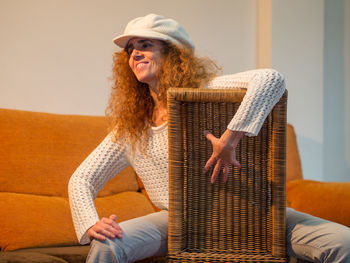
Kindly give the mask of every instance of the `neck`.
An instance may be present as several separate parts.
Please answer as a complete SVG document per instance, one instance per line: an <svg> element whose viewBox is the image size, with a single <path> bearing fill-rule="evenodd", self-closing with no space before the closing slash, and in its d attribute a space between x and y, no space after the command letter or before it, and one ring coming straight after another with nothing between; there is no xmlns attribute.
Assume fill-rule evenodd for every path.
<svg viewBox="0 0 350 263"><path fill-rule="evenodd" d="M155 104L154 111L153 109L152 125L154 126L158 126L164 123L167 119L167 111L166 107L163 102L161 102L158 98L158 94L156 90L150 87L150 93L152 97Z"/></svg>
<svg viewBox="0 0 350 263"><path fill-rule="evenodd" d="M162 104L160 100L158 98L158 90L156 88L152 87L153 88L149 87L150 93L150 94L152 97L155 104L155 108L158 108L162 106Z"/></svg>

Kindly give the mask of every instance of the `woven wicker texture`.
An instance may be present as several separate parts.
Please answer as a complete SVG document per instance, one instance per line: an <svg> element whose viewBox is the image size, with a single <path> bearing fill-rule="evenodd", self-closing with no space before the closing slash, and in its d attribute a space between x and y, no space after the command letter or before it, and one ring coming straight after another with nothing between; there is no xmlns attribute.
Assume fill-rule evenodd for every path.
<svg viewBox="0 0 350 263"><path fill-rule="evenodd" d="M285 237L285 139L287 94L284 95L267 118L257 137L243 137L236 151L237 160L243 165L241 169L230 167L228 183L224 184L219 178L214 184L209 183L211 172L205 175L202 170L212 153L211 143L204 137L203 130L209 130L218 138L226 129L227 125L238 108L246 90L169 89L168 94L169 154L169 253L168 258L170 262L286 262Z"/></svg>

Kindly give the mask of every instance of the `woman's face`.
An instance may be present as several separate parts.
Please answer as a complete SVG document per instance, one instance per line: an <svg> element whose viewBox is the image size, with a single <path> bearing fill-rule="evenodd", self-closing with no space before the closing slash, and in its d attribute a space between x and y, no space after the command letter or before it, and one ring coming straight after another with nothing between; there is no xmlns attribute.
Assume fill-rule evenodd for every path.
<svg viewBox="0 0 350 263"><path fill-rule="evenodd" d="M156 76L160 66L162 54L163 45L162 41L153 39L145 38L132 38L128 43L126 50L129 55L129 65L138 80L143 83L147 83L151 88L155 89L157 84L157 80Z"/></svg>

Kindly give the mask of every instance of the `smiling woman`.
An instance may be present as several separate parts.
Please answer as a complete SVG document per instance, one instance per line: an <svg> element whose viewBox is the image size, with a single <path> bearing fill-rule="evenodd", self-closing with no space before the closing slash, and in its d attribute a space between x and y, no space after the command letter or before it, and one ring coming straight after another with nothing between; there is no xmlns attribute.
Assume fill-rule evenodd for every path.
<svg viewBox="0 0 350 263"><path fill-rule="evenodd" d="M196 56L191 48L180 46L176 46L172 43L157 39L143 38L131 38L124 50L115 53L114 58L113 76L114 82L112 92L107 110L107 114L110 125L110 131L114 131L114 140L123 139L128 141L134 147L145 150L149 136L149 128L153 126L158 126L166 121L166 93L169 87L190 87L195 88L202 87L215 77L218 67L211 59L205 57L201 58Z"/></svg>
<svg viewBox="0 0 350 263"><path fill-rule="evenodd" d="M131 20L128 24L123 35L116 37L114 41L122 50L115 53L114 58L112 91L107 111L107 115L110 121L110 133L76 170L69 181L69 197L73 220L77 236L81 244L92 243L87 262L131 262L167 252L168 206L168 141L166 99L166 92L170 87L187 88L214 88L227 89L242 88L247 89L245 97L220 138L214 137L209 131L205 135L213 146L213 153L203 169L207 171L214 166L210 181L214 184L222 170L223 182L227 180L229 165L240 167L235 154L236 147L244 135L254 136L258 134L265 119L285 91L284 77L273 69L253 70L231 75L216 77L217 67L213 61L207 58L200 58L195 55L193 44L183 27L173 19L169 19L152 14ZM350 262L350 232L348 228L288 209L287 214L287 254L318 262ZM106 182L128 166L132 166L141 179L152 202L162 211L116 224L117 215L111 215L107 218L99 218L93 200Z"/></svg>

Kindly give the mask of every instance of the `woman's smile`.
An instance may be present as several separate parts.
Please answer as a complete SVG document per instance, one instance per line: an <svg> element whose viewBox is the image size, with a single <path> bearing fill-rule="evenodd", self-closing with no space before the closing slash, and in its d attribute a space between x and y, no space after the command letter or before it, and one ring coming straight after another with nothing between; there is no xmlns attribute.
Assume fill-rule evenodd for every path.
<svg viewBox="0 0 350 263"><path fill-rule="evenodd" d="M148 64L148 62L144 61L136 63L136 68L137 70L141 70L141 69L145 68L146 64Z"/></svg>

